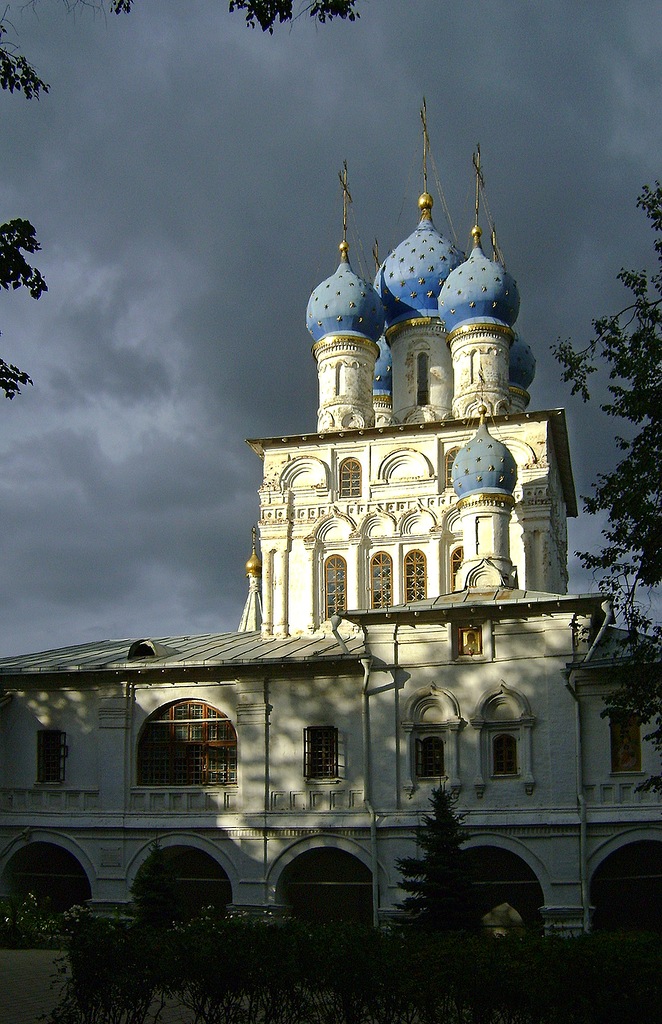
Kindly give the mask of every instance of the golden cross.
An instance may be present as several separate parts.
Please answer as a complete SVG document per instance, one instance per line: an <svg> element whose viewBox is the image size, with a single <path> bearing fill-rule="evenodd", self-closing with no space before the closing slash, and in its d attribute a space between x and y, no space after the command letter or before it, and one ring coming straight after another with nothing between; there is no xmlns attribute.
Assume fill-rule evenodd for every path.
<svg viewBox="0 0 662 1024"><path fill-rule="evenodd" d="M475 211L475 222L478 226L479 212L480 188L485 186L481 169L480 152L480 146L478 142L476 153L473 154L473 163L476 173Z"/></svg>
<svg viewBox="0 0 662 1024"><path fill-rule="evenodd" d="M423 152L423 166L424 188L424 192L428 192L427 185L427 156L430 146L427 123L426 101L424 96L423 99L423 105L420 113L423 129L423 139L424 143Z"/></svg>
<svg viewBox="0 0 662 1024"><path fill-rule="evenodd" d="M376 267L377 272L380 267L380 263L378 245L378 241L376 238L373 246L372 253Z"/></svg>
<svg viewBox="0 0 662 1024"><path fill-rule="evenodd" d="M353 201L348 188L347 179L347 162L346 159L343 163L343 171L338 173L343 193L343 242L347 243L347 219L348 203Z"/></svg>

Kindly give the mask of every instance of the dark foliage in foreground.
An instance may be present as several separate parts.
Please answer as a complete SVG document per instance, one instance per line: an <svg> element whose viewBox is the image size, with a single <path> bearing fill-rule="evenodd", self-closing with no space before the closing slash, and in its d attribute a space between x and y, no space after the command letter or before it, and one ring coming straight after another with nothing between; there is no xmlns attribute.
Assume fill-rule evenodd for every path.
<svg viewBox="0 0 662 1024"><path fill-rule="evenodd" d="M661 936L600 934L574 939L527 937L501 939L460 933L418 934L409 929L381 932L344 925L309 927L296 922L264 923L238 918L201 917L184 926L162 929L95 918L85 912L73 916L67 949L71 972L64 982L62 1000L46 1024L142 1024L158 1020L165 1000L175 1000L199 1024L382 1024L557 1024L624 1024L647 1019L662 997L662 940Z"/></svg>

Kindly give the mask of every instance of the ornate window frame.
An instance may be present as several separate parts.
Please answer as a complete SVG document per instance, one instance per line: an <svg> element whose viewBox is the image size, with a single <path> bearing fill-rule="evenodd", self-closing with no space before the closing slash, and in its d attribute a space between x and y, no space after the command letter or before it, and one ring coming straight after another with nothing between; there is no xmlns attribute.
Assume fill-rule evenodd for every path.
<svg viewBox="0 0 662 1024"><path fill-rule="evenodd" d="M466 723L461 714L459 702L451 691L432 683L416 692L408 702L401 728L408 740L405 790L411 797L419 787L434 783L447 783L453 793L459 793L461 786L459 771L460 762L459 735ZM443 744L444 775L439 776L420 776L417 771L417 743L433 737L439 738Z"/></svg>
<svg viewBox="0 0 662 1024"><path fill-rule="evenodd" d="M523 694L509 687L502 681L498 689L490 689L483 694L471 719L471 725L480 732L476 746L477 758L474 786L477 796L482 797L488 781L498 783L508 780L521 782L527 795L532 795L535 785L532 755L532 732L535 721L529 702ZM498 765L495 761L495 741L504 736L510 737L515 743L515 771L497 770ZM510 743L509 759L512 765L513 747Z"/></svg>

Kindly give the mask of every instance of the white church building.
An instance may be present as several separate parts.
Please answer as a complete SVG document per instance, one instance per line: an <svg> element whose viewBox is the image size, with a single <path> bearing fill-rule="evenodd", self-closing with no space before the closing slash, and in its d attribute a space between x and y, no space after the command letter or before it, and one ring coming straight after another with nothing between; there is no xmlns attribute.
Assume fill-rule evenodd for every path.
<svg viewBox="0 0 662 1024"><path fill-rule="evenodd" d="M599 594L568 595L566 522L577 510L564 411L529 409L536 360L515 328L519 306L518 286L499 260L485 254L477 222L468 258L440 234L432 220L432 196L422 193L417 227L383 262L373 286L352 271L344 238L338 269L311 294L306 317L319 377L319 418L306 436L252 439L248 444L263 462L258 542L246 566L248 597L238 632L107 641L0 660L0 890L49 894L57 908L85 900L103 912L129 903L131 882L158 838L189 907L213 903L249 913L387 922L403 897L396 859L414 853L413 833L436 785L452 790L463 818L483 915L548 930L657 925L662 917L662 824L660 799L637 788L658 766L638 721L612 722L603 715L616 634L608 604Z"/></svg>

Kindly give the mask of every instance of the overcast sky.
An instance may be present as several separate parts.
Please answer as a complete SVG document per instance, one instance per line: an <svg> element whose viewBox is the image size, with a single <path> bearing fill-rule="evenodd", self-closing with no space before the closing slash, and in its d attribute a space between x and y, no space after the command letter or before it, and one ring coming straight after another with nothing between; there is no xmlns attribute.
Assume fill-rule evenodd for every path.
<svg viewBox="0 0 662 1024"><path fill-rule="evenodd" d="M353 268L372 276L371 250L376 237L382 257L416 226L422 160L419 107L426 96L432 152L461 247L468 245L473 203L472 152L480 141L488 201L507 263L522 293L518 326L538 358L531 408L568 407L577 493L587 493L595 473L612 461L614 426L569 397L549 350L559 336L587 340L592 318L621 308L625 294L615 277L621 266L652 266L652 231L635 204L642 185L659 178L662 143L662 11L658 0L484 0L362 0L360 22L317 27L303 18L268 35L246 28L241 14L228 14L226 0L137 0L130 16L100 16L80 7L68 15L63 0L37 0L31 8L18 1L9 8L17 42L52 88L39 102L1 92L0 222L19 216L32 220L44 249L37 262L50 289L37 303L21 292L0 295L1 353L32 375L35 384L12 402L0 401L0 656L113 637L161 636L236 629L247 590L243 570L257 513L261 464L243 438L307 432L316 426L317 383L304 316L310 290L335 270L343 223L338 172L347 159L352 203L350 239ZM570 548L590 546L595 524L583 519L571 525ZM449 234L431 171L435 225ZM593 588L571 560L571 590Z"/></svg>

